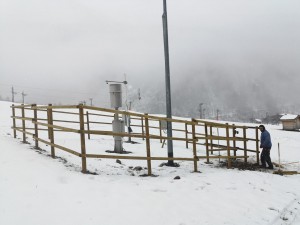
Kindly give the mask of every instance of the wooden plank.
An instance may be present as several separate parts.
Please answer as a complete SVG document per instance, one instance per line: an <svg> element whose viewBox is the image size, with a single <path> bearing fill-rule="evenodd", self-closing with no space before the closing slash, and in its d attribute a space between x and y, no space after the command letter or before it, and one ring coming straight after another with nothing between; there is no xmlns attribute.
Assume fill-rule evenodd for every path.
<svg viewBox="0 0 300 225"><path fill-rule="evenodd" d="M163 137L162 136L162 128L161 121L159 121L159 131L160 137ZM161 138L160 139L160 143L162 143L162 138ZM163 143L163 145L164 145L164 144ZM163 146L162 147L163 149Z"/></svg>
<svg viewBox="0 0 300 225"><path fill-rule="evenodd" d="M256 154L257 164L259 164L259 142L258 131L258 127L256 127L256 132L255 130L256 136Z"/></svg>
<svg viewBox="0 0 300 225"><path fill-rule="evenodd" d="M66 131L55 129L53 130L56 132L74 132L72 131ZM38 131L48 131L48 129L38 128ZM30 127L32 128L26 127L26 130L33 130L36 128L32 127L34 128ZM17 127L15 128L22 129L22 127L21 127ZM12 129L14 128L12 127L11 127ZM76 133L78 133L77 131Z"/></svg>
<svg viewBox="0 0 300 225"><path fill-rule="evenodd" d="M205 143L206 149L207 163L209 163L209 153L208 148L209 150L208 140L210 140L206 137L208 137L208 126L205 122Z"/></svg>
<svg viewBox="0 0 300 225"><path fill-rule="evenodd" d="M65 105L59 106L57 105L55 106L51 104L47 105L49 106L41 106L31 107L31 109L35 109L39 110L44 109L75 109L79 107L76 105Z"/></svg>
<svg viewBox="0 0 300 225"><path fill-rule="evenodd" d="M20 105L12 105L11 108L24 108L31 107L31 105L28 105L22 104Z"/></svg>
<svg viewBox="0 0 300 225"><path fill-rule="evenodd" d="M13 103L12 105L11 109L12 107L12 112L13 126L13 133L15 139L17 137L16 132L16 128L15 130L16 126L15 112L15 108Z"/></svg>
<svg viewBox="0 0 300 225"><path fill-rule="evenodd" d="M61 146L57 144L53 144L50 142L40 138L32 137L35 139L36 139L41 142L54 147L62 150L77 156L81 157L81 154L75 151L65 147Z"/></svg>
<svg viewBox="0 0 300 225"><path fill-rule="evenodd" d="M15 117L11 116L11 118L25 121L32 121L33 118L29 117L25 117L19 116L21 117L17 116L13 116Z"/></svg>
<svg viewBox="0 0 300 225"><path fill-rule="evenodd" d="M23 143L26 143L26 126L25 121L26 120L22 119L22 123L23 137ZM24 104L21 105L24 107L21 108L22 118L25 118L25 113Z"/></svg>
<svg viewBox="0 0 300 225"><path fill-rule="evenodd" d="M214 138L210 138L210 145L211 149L213 145L213 139ZM213 133L211 124L209 127L210 127L210 136L212 137Z"/></svg>
<svg viewBox="0 0 300 225"><path fill-rule="evenodd" d="M38 149L39 147L38 140L37 138L39 137L38 132L38 126L35 122L34 126L34 130L35 132L34 137L36 137L35 142L35 148ZM37 122L37 118L38 118L37 114L37 110L35 108L34 111L34 117L33 121ZM31 106L36 106L35 104Z"/></svg>
<svg viewBox="0 0 300 225"><path fill-rule="evenodd" d="M150 145L149 128L149 124L148 117L145 117L145 122L146 138L146 148L147 152L146 152L148 160L147 158L148 177L149 176L152 174L151 163L151 154ZM147 115L146 113L145 115Z"/></svg>
<svg viewBox="0 0 300 225"><path fill-rule="evenodd" d="M54 136L54 132L53 127L50 126L53 125L53 118L52 107L51 109L52 104L49 104L47 109L48 111L48 118L49 122L48 120L49 127L48 125L49 134L49 138L52 145L51 146L51 157L54 158L55 158L55 150L54 143L55 145Z"/></svg>
<svg viewBox="0 0 300 225"><path fill-rule="evenodd" d="M188 148L188 143L190 142L187 141L188 137L188 124L185 124L185 131L186 145L187 150ZM194 139L196 136L195 134Z"/></svg>
<svg viewBox="0 0 300 225"><path fill-rule="evenodd" d="M87 130L90 131L90 124L89 117L89 113L87 110L86 114L87 122L86 121L87 126ZM90 141L90 133L88 133L88 138Z"/></svg>
<svg viewBox="0 0 300 225"><path fill-rule="evenodd" d="M119 159L137 160L156 160L161 161L168 160L185 161L193 161L196 159L192 158L176 157L171 158L167 157L156 157L138 156L132 156L120 154L118 155L111 155L93 154L86 154L86 157L89 158L102 158Z"/></svg>
<svg viewBox="0 0 300 225"><path fill-rule="evenodd" d="M36 123L36 124L47 127L54 128L64 131L69 132L79 133L80 131L76 129L63 127L61 126L49 124L39 122L34 122L33 120L34 125Z"/></svg>
<svg viewBox="0 0 300 225"><path fill-rule="evenodd" d="M142 137L143 135L142 139L144 140L144 134L145 136L144 129L144 119L145 118L141 117L141 121L142 131Z"/></svg>
<svg viewBox="0 0 300 225"><path fill-rule="evenodd" d="M245 138L239 137L230 137L230 135L227 139L227 137L219 136L212 135L214 136L207 135L206 139L211 140L209 139L218 140L226 140L228 139L232 141L234 140L237 141L256 141L256 139ZM196 138L202 139L204 138L198 137Z"/></svg>
<svg viewBox="0 0 300 225"><path fill-rule="evenodd" d="M218 158L225 159L229 159L227 158L234 159L241 158L245 158L245 156L228 156L230 157L226 156L209 156L210 159ZM206 156L198 156L199 159L206 159Z"/></svg>
<svg viewBox="0 0 300 225"><path fill-rule="evenodd" d="M89 124L101 124L110 125L113 123L105 122L96 122L90 121ZM132 124L131 126L133 126Z"/></svg>
<svg viewBox="0 0 300 225"><path fill-rule="evenodd" d="M26 131L25 131L21 128L15 128L15 130L21 132L23 135L23 133L34 136L34 133L33 133ZM25 141L25 143L26 143L26 142Z"/></svg>
<svg viewBox="0 0 300 225"><path fill-rule="evenodd" d="M53 120L53 122L57 122L66 123L74 123L79 124L79 121L75 121L63 120Z"/></svg>
<svg viewBox="0 0 300 225"><path fill-rule="evenodd" d="M243 140L244 146L244 156L246 157L247 156L247 150L246 152L247 147L247 143L246 138L247 137L246 132L246 128L243 128L243 134L244 142ZM245 163L247 163L247 158L246 158L245 159Z"/></svg>
<svg viewBox="0 0 300 225"><path fill-rule="evenodd" d="M126 132L118 133L110 131L91 130L90 131L83 130L85 131L80 131L84 133L88 133L89 132L90 134L101 135L115 136L130 137L141 138L145 138L145 135L130 133L132 134L124 133ZM161 137L158 135L149 135L150 139L160 139L160 138L169 140L182 141L193 141L193 139L189 139L173 137L167 137L163 136Z"/></svg>
<svg viewBox="0 0 300 225"><path fill-rule="evenodd" d="M237 129L234 123L232 129L232 134L233 138L235 138L236 138L236 129ZM236 148L236 140L234 139L233 141L233 147ZM236 150L235 148L234 155L235 157L236 155Z"/></svg>
<svg viewBox="0 0 300 225"><path fill-rule="evenodd" d="M287 171L277 170L279 171L274 171L273 174L286 175L291 175L300 174L298 171Z"/></svg>
<svg viewBox="0 0 300 225"><path fill-rule="evenodd" d="M240 148L236 147L236 148L230 146L230 150L241 150L249 152L253 152L256 153L256 151L254 150ZM226 148L223 148L219 149L209 149L209 151L224 151L228 149Z"/></svg>
<svg viewBox="0 0 300 225"><path fill-rule="evenodd" d="M232 167L231 162L230 150L230 146L229 131L229 126L227 126L226 129L226 133L227 141L226 139L227 143L227 158L228 168L231 168Z"/></svg>
<svg viewBox="0 0 300 225"><path fill-rule="evenodd" d="M73 115L80 115L76 112L74 112L62 111L52 110L53 113L68 114Z"/></svg>
<svg viewBox="0 0 300 225"><path fill-rule="evenodd" d="M200 123L204 123L205 124L215 126L213 127L226 128L227 126L227 124L220 123L209 121L196 119L196 122ZM246 129L250 128L254 128L256 127L249 126L245 126L229 125L228 123L228 127L231 128L234 126L237 128L246 128Z"/></svg>
<svg viewBox="0 0 300 225"><path fill-rule="evenodd" d="M102 114L90 113L89 111L89 115L98 116L108 117L112 117L112 118L115 116L106 114Z"/></svg>
<svg viewBox="0 0 300 225"><path fill-rule="evenodd" d="M197 157L197 148L195 136L196 136L195 131L196 131L195 124L192 125L193 139L193 156L195 160L194 161L194 172L197 172L198 170L197 164L197 160L195 159L199 159Z"/></svg>
<svg viewBox="0 0 300 225"><path fill-rule="evenodd" d="M86 152L85 137L85 133L83 132L85 128L84 125L84 112L83 105L80 105L79 110L80 129L80 133L81 149L82 168L82 173L86 173L87 172L86 159Z"/></svg>

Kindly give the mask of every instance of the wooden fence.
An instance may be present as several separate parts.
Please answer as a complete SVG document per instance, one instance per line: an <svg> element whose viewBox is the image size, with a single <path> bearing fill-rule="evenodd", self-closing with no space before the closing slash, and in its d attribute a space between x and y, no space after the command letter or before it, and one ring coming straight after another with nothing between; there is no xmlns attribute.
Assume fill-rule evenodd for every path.
<svg viewBox="0 0 300 225"><path fill-rule="evenodd" d="M208 121L192 119L169 119L162 117L145 114L82 105L54 106L50 104L47 106L27 105L12 105L13 134L15 139L17 136L17 131L22 133L22 141L27 144L27 135L32 136L35 142L35 148L39 149L39 142L49 145L51 149L51 157L56 158L56 148L69 153L81 158L82 172L87 174L87 158L105 158L116 159L147 160L148 175L152 175L151 165L151 161L158 160L193 161L194 167L194 172L198 171L198 163L199 159L204 159L209 163L211 159L226 159L230 169L232 165L232 161L238 158L242 158L246 163L250 153L256 153L257 164L259 161L259 150L258 127L240 126L219 123ZM117 154L109 154L104 151L103 154L89 153L85 143L91 139L91 135L117 136L128 137L145 140L146 147L145 156ZM190 157L157 157L151 156L151 149L150 140L159 140L163 147L166 140L170 139L179 142L185 142L185 149L191 145ZM104 118L108 117L113 118L115 114L127 116L131 118L131 126L137 131L117 133L110 130L104 130L100 125L107 127L112 122L107 122ZM55 133L58 132L72 133L79 134L80 148L77 150L58 144L55 140ZM167 120L177 125L175 129L173 124L173 137L169 138L164 135L164 127L163 125ZM205 147L205 155L199 154L199 146ZM244 155L237 155L237 151L242 151ZM250 143L254 149L249 149ZM226 135L219 135L223 133Z"/></svg>

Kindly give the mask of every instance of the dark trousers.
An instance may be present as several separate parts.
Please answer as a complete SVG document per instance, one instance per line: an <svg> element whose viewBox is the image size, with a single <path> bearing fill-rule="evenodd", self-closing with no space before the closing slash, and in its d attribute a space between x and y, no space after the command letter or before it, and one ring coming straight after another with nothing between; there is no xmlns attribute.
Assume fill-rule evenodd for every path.
<svg viewBox="0 0 300 225"><path fill-rule="evenodd" d="M268 148L263 148L262 152L261 153L261 162L263 167L266 167L266 162L270 168L273 168L273 165L271 161L270 154L270 150L272 149Z"/></svg>

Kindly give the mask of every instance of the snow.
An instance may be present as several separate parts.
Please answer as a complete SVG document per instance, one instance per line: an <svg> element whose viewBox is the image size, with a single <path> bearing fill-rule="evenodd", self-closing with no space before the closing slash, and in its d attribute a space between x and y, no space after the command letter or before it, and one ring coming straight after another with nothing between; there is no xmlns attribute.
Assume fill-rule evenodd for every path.
<svg viewBox="0 0 300 225"><path fill-rule="evenodd" d="M299 115L287 114L283 115L280 119L281 120L292 120L296 119Z"/></svg>
<svg viewBox="0 0 300 225"><path fill-rule="evenodd" d="M193 167L191 162L181 162L178 168L157 166L162 162L153 163L153 172L158 177L142 177L137 175L146 173L146 161L121 160L123 164L117 164L113 159L87 159L88 169L97 172L97 175L80 173L81 163L76 156L56 150L57 159L53 159L49 156L50 150L49 146L41 145L42 151L33 149L34 142L29 138L30 144L22 144L19 133L17 139L13 138L11 127L11 103L0 102L0 137L1 141L0 160L0 224L45 225L97 225L101 224L110 225L116 224L171 225L251 225L255 224L260 225L300 224L300 175L280 176L270 172L252 171L244 171L236 169L217 168L218 160L214 160L212 164L205 164L202 159L198 164L201 173L193 173ZM279 143L282 163L299 162L286 165L287 170L299 170L300 148L300 132L283 131L280 126L266 125L272 136L273 146L271 153L272 160L278 163L278 143ZM109 139L93 135L87 146L94 146L98 149L104 150L113 145ZM133 152L144 151L144 143L135 145L124 144L126 149ZM76 145L71 143L63 133L56 134L56 140L66 143L71 147ZM187 156L181 145L174 143L175 156ZM159 142L151 141L151 148L156 156L160 153L154 151L163 151ZM139 172L128 168L132 166L142 166L143 170ZM180 180L174 180L174 176L181 176Z"/></svg>

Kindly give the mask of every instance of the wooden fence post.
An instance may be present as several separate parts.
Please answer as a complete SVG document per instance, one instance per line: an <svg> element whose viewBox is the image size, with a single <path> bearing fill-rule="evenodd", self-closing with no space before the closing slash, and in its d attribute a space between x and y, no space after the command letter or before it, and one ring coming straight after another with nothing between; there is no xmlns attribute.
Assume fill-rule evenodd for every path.
<svg viewBox="0 0 300 225"><path fill-rule="evenodd" d="M205 134L206 140L205 138L206 143L205 141L206 149L206 155L207 163L209 163L209 150L208 135L208 130L207 123L205 123Z"/></svg>
<svg viewBox="0 0 300 225"><path fill-rule="evenodd" d="M35 148L38 149L39 149L38 138L39 134L38 136L38 127L37 120L38 122L37 115L37 110L38 109L34 108L33 113L34 111L34 116L33 120L34 124L35 135L34 133L35 144ZM36 104L33 104L32 107L37 107L36 106Z"/></svg>
<svg viewBox="0 0 300 225"><path fill-rule="evenodd" d="M82 167L82 173L86 173L87 172L86 161L86 149L85 142L84 125L84 111L83 106L81 103L79 106L79 112L80 128L80 132L81 148Z"/></svg>
<svg viewBox="0 0 300 225"><path fill-rule="evenodd" d="M259 166L259 138L258 129L259 131L258 127L255 128L256 132L256 153L257 163Z"/></svg>
<svg viewBox="0 0 300 225"><path fill-rule="evenodd" d="M13 121L13 133L15 139L17 137L16 132L16 125L15 112L15 108L13 103L12 108L12 115L13 119L12 117Z"/></svg>
<svg viewBox="0 0 300 225"><path fill-rule="evenodd" d="M247 139L246 131L246 127L243 127L243 134L244 142L243 140L244 144L244 153L245 159L244 157L245 164L247 161L247 142L246 137Z"/></svg>
<svg viewBox="0 0 300 225"><path fill-rule="evenodd" d="M213 150L212 152L213 146L213 139L212 135L213 135L212 129L212 125L210 125L210 136L211 136L210 140L210 144L211 154L213 154Z"/></svg>
<svg viewBox="0 0 300 225"><path fill-rule="evenodd" d="M25 134L26 130L25 117L25 108L23 103L22 106L22 123L23 137L23 143L26 143L26 132Z"/></svg>
<svg viewBox="0 0 300 225"><path fill-rule="evenodd" d="M194 172L197 172L198 171L197 164L198 159L197 154L196 138L196 131L195 127L196 121L195 119L192 119L193 124L192 125L192 130L193 144L193 148L194 164Z"/></svg>
<svg viewBox="0 0 300 225"><path fill-rule="evenodd" d="M236 150L237 152L236 147L236 138L235 140L236 136L236 128L234 123L232 128L233 140L233 144L234 152L234 156L236 156Z"/></svg>
<svg viewBox="0 0 300 225"><path fill-rule="evenodd" d="M188 125L189 124L185 123L185 132L186 144L186 148L188 148Z"/></svg>
<svg viewBox="0 0 300 225"><path fill-rule="evenodd" d="M150 143L150 139L149 134L150 136L149 129L149 122L148 115L146 112L145 117L145 121L146 137L146 142L147 156L148 160L147 158L148 174L148 176L151 176L152 172L151 164L151 160Z"/></svg>
<svg viewBox="0 0 300 225"><path fill-rule="evenodd" d="M161 121L159 119L159 124L160 138L160 143L162 143L162 130Z"/></svg>
<svg viewBox="0 0 300 225"><path fill-rule="evenodd" d="M143 136L142 140L145 140L144 135L145 135L144 128L144 121L143 117L141 117L141 121L142 131L142 136Z"/></svg>
<svg viewBox="0 0 300 225"><path fill-rule="evenodd" d="M48 133L50 141L52 145L51 146L51 157L54 158L55 158L55 149L53 145L54 143L54 131L53 127L50 127L48 126ZM47 115L48 113L48 125L54 125L53 124L53 115L52 104L48 104Z"/></svg>
<svg viewBox="0 0 300 225"><path fill-rule="evenodd" d="M90 139L90 132L89 134L90 130L89 117L89 112L88 111L86 112L87 122L88 136L89 141Z"/></svg>
<svg viewBox="0 0 300 225"><path fill-rule="evenodd" d="M50 124L50 117L49 108L47 108L47 123ZM48 139L51 139L50 129L48 126ZM48 104L48 106L52 106L52 104Z"/></svg>
<svg viewBox="0 0 300 225"><path fill-rule="evenodd" d="M227 156L228 164L228 168L231 168L232 166L230 155L230 141L229 136L230 138L229 133L229 126L227 122L226 125L226 133L227 149Z"/></svg>

